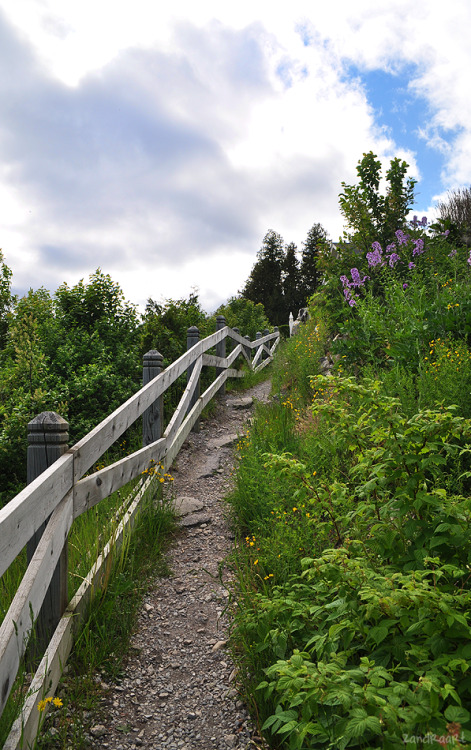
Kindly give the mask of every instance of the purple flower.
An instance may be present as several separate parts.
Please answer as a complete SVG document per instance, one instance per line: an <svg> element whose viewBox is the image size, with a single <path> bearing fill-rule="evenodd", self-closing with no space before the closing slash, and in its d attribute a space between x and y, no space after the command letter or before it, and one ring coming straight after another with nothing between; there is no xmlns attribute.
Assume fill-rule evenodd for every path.
<svg viewBox="0 0 471 750"><path fill-rule="evenodd" d="M361 280L360 274L357 268L355 267L351 269L352 282L351 286L358 287L363 286L365 282L369 277L365 275Z"/></svg>
<svg viewBox="0 0 471 750"><path fill-rule="evenodd" d="M389 264L391 268L394 268L397 263L397 262L401 260L399 255L396 253L391 253L391 255L389 257Z"/></svg>
<svg viewBox="0 0 471 750"><path fill-rule="evenodd" d="M449 253L448 257L453 258L455 257L457 253L457 249L455 248L454 247L450 253Z"/></svg>
<svg viewBox="0 0 471 750"><path fill-rule="evenodd" d="M408 284L406 282L405 284L404 282L403 287L404 290L408 288Z"/></svg>
<svg viewBox="0 0 471 750"><path fill-rule="evenodd" d="M411 270L417 266L411 261L412 262L409 262L408 266L409 270Z"/></svg>
<svg viewBox="0 0 471 750"><path fill-rule="evenodd" d="M340 278L344 288L349 286L349 282L347 276L345 275L341 275Z"/></svg>
<svg viewBox="0 0 471 750"><path fill-rule="evenodd" d="M414 243L413 256L419 255L423 253L424 251L424 240L421 238L414 240Z"/></svg>
<svg viewBox="0 0 471 750"><path fill-rule="evenodd" d="M469 255L469 256L467 260L467 262L471 267L471 249Z"/></svg>
<svg viewBox="0 0 471 750"><path fill-rule="evenodd" d="M410 236L405 234L402 230L398 229L395 233L395 235L397 239L399 245L403 244L407 244L407 243L410 238Z"/></svg>
<svg viewBox="0 0 471 750"><path fill-rule="evenodd" d="M376 241L372 243L373 252L367 253L366 258L367 258L369 267L375 267L379 265L384 265L384 260L382 256L382 250L381 246L379 242Z"/></svg>
<svg viewBox="0 0 471 750"><path fill-rule="evenodd" d="M413 220L412 218L411 225L414 227L416 227L418 223L418 219L417 215L414 215Z"/></svg>
<svg viewBox="0 0 471 750"><path fill-rule="evenodd" d="M421 222L420 222L423 227L427 226L428 220L426 216L423 216Z"/></svg>
<svg viewBox="0 0 471 750"><path fill-rule="evenodd" d="M395 251L396 249L396 247L395 243L390 243L392 244L387 245L386 250L387 253L391 253Z"/></svg>
<svg viewBox="0 0 471 750"><path fill-rule="evenodd" d="M448 228L447 231L446 229L444 233L443 231L443 236L446 237L448 237L449 233L450 235L450 231Z"/></svg>

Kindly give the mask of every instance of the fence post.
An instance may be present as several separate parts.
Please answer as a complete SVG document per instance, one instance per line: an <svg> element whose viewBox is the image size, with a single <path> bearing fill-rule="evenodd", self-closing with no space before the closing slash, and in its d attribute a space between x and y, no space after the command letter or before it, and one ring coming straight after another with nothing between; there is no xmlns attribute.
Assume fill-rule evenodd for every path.
<svg viewBox="0 0 471 750"><path fill-rule="evenodd" d="M216 356L222 358L226 358L226 338L216 345ZM226 326L226 321L224 315L218 315L216 319L216 331L220 330ZM226 391L225 383L224 382L218 392L220 395L224 395ZM224 372L224 368L216 367L216 378L223 372Z"/></svg>
<svg viewBox="0 0 471 750"><path fill-rule="evenodd" d="M27 475L28 485L68 450L68 422L55 412L43 412L31 420L28 424ZM30 658L34 660L36 655L42 655L50 640L68 604L67 574L68 562L68 546L66 541L52 578L51 582L36 622L36 639L30 650ZM27 562L30 562L46 526L47 520L36 532L27 544Z"/></svg>
<svg viewBox="0 0 471 750"><path fill-rule="evenodd" d="M161 438L163 430L163 394L145 411L142 418L143 436L143 448ZM163 356L156 350L149 350L143 357L143 379L142 383L143 387L163 371Z"/></svg>
<svg viewBox="0 0 471 750"><path fill-rule="evenodd" d="M245 351L249 359L250 362L252 358L251 354L252 352L252 351L250 347L244 347L245 349ZM245 335L245 339L250 342L250 337L249 335Z"/></svg>
<svg viewBox="0 0 471 750"><path fill-rule="evenodd" d="M268 328L265 328L263 332L263 336L269 335L270 332ZM262 356L263 359L267 359L269 355L265 352L264 352Z"/></svg>
<svg viewBox="0 0 471 750"><path fill-rule="evenodd" d="M199 330L195 325L187 329L187 351L197 344L199 341ZM190 401L188 411L189 413L199 398L200 394L200 380L199 378L195 389ZM189 380L195 364L191 364L187 370L187 384ZM193 432L199 432L200 426L198 418L193 428Z"/></svg>

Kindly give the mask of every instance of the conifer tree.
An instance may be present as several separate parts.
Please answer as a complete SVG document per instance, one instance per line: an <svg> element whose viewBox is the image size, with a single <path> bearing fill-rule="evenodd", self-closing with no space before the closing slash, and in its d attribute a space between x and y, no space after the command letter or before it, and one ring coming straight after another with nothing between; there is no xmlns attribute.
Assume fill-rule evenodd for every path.
<svg viewBox="0 0 471 750"><path fill-rule="evenodd" d="M242 296L254 302L263 304L268 319L274 325L280 325L286 323L283 296L283 274L285 254L283 238L273 230L269 230L264 238L262 246L257 255L257 261L253 267L250 275L242 291Z"/></svg>
<svg viewBox="0 0 471 750"><path fill-rule="evenodd" d="M306 305L308 299L318 288L321 280L318 263L319 253L325 245L327 237L327 232L320 223L315 223L308 232L307 238L303 245L300 272L300 292L301 302L300 306Z"/></svg>
<svg viewBox="0 0 471 750"><path fill-rule="evenodd" d="M286 247L283 270L283 298L284 302L285 322L288 318L291 311L295 318L300 307L304 306L300 287L301 281L300 271L298 259L296 254L297 250L297 246L293 243L289 243Z"/></svg>

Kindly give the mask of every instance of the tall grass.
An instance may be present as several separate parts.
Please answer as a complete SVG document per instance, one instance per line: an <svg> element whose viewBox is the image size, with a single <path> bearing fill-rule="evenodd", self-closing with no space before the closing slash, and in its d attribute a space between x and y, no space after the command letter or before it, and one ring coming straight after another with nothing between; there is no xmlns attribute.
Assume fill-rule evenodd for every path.
<svg viewBox="0 0 471 750"><path fill-rule="evenodd" d="M171 539L175 526L174 515L170 504L163 500L162 485L156 478L150 485L142 501L133 530L125 532L124 540L119 549L113 550L106 568L103 587L94 593L87 619L74 645L67 672L58 689L64 708L55 708L44 726L54 730L38 738L38 747L86 747L85 728L87 711L96 710L99 704L100 692L96 678L98 671L112 680L119 674L123 659L128 650L129 639L140 603L152 577L156 575L164 575L168 572L163 555ZM69 544L69 596L74 594L108 541L113 540L117 528L126 510L136 493L136 480L79 518L72 528ZM18 713L29 682L29 678L23 663L0 723L0 746L3 744ZM22 559L13 566L16 576L20 576ZM15 591L9 591L3 600L5 608ZM13 587L16 583L15 576L9 572L8 583Z"/></svg>

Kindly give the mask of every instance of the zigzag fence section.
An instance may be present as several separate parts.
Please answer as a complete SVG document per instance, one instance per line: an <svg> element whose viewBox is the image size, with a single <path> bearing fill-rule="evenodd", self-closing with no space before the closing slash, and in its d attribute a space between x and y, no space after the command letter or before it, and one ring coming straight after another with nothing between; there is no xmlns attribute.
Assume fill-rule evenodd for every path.
<svg viewBox="0 0 471 750"><path fill-rule="evenodd" d="M26 650L34 621L46 639L47 647L27 693L20 716L16 721L4 746L5 750L30 747L38 730L39 718L38 703L46 693L54 692L64 668L76 634L85 616L92 590L98 588L111 545L107 545L72 600L67 602L67 539L73 520L143 473L150 465L160 462L168 471L190 431L196 429L202 410L218 392L223 392L227 378L242 377L245 371L233 368L237 360L244 359L251 370L258 371L271 362L279 340L279 332L260 334L252 341L226 326L223 316L218 316L216 333L200 341L197 327L188 329L187 351L171 365L162 370L162 356L155 350L144 355L143 387L70 449L67 445L68 423L57 414L44 412L29 423L28 468L28 485L0 511L0 577L5 572L24 548L28 549L28 568L0 628L0 716L4 709ZM143 421L143 448L105 468L85 476L107 449L141 416ZM163 431L163 394L186 371L188 384L167 426ZM133 521L151 478L147 478L123 517L113 539L114 548ZM207 389L200 395L200 375L203 367L216 367L216 377ZM226 355L226 342L233 349Z"/></svg>

